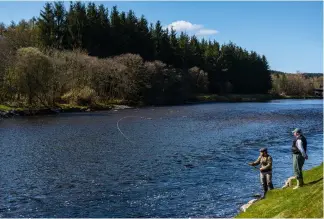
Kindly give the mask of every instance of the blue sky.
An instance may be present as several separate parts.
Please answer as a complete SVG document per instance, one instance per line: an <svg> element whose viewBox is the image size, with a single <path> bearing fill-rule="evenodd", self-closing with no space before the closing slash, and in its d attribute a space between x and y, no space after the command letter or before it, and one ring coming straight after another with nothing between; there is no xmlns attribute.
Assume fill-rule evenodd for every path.
<svg viewBox="0 0 324 219"><path fill-rule="evenodd" d="M214 39L222 44L231 41L248 50L254 50L259 53L265 55L268 59L271 69L288 72L295 72L298 70L304 72L323 72L323 2L240 2L124 2L97 2L102 3L110 9L112 6L117 5L120 11L127 11L132 9L137 16L144 14L148 21L154 23L159 20L166 26L172 24L177 30L187 30L188 33L195 33L202 37L209 39ZM23 19L28 19L34 16L38 16L45 2L0 2L0 21L9 24L11 20L16 21ZM70 4L66 2L67 7Z"/></svg>

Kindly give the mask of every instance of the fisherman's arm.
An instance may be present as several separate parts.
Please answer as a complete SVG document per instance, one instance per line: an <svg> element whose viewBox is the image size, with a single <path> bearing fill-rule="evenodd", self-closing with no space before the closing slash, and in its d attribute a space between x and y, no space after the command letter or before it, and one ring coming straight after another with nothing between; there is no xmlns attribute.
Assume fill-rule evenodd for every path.
<svg viewBox="0 0 324 219"><path fill-rule="evenodd" d="M307 155L304 150L302 144L302 142L299 138L297 141L297 147L302 154L303 157L307 159L308 158Z"/></svg>
<svg viewBox="0 0 324 219"><path fill-rule="evenodd" d="M260 155L257 160L253 162L250 162L249 165L254 166L258 165L259 163L260 165L261 157Z"/></svg>
<svg viewBox="0 0 324 219"><path fill-rule="evenodd" d="M267 165L259 169L262 171L266 170L270 170L272 167L272 157L269 157L268 160Z"/></svg>

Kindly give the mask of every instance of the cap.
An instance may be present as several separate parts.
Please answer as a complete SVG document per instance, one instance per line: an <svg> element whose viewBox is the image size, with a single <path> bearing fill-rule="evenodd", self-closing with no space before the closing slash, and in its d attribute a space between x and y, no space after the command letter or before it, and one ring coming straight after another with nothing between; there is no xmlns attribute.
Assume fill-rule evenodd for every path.
<svg viewBox="0 0 324 219"><path fill-rule="evenodd" d="M292 132L293 133L301 133L303 131L299 128L295 128Z"/></svg>
<svg viewBox="0 0 324 219"><path fill-rule="evenodd" d="M267 148L262 148L258 151L263 152L267 152Z"/></svg>

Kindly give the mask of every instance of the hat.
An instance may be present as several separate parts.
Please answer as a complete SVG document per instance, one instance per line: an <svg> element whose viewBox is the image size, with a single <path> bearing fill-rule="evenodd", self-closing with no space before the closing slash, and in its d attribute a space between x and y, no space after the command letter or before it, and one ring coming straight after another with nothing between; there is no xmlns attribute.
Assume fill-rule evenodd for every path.
<svg viewBox="0 0 324 219"><path fill-rule="evenodd" d="M293 130L292 133L301 133L303 131L299 128L297 128Z"/></svg>
<svg viewBox="0 0 324 219"><path fill-rule="evenodd" d="M267 152L267 148L262 148L258 151L263 152Z"/></svg>

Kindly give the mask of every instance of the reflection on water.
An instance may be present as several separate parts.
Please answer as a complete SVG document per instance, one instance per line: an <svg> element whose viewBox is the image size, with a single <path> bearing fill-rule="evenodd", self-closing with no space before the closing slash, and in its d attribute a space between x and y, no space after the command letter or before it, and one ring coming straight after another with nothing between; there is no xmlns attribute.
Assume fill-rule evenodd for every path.
<svg viewBox="0 0 324 219"><path fill-rule="evenodd" d="M261 191L258 172L246 164L257 159L259 147L268 147L274 161L273 183L275 187L281 187L285 179L292 174L292 164L290 148L293 137L291 131L296 127L302 127L309 143L309 158L305 165L306 170L322 162L323 124L322 115L323 109L321 100L281 100L267 103L222 103L138 109L118 111L64 114L53 116L8 119L0 121L1 171L0 191L2 195L0 211L0 217L233 217L238 211L239 206L250 200L252 195ZM116 126L117 121L126 116L138 116L123 119L119 124L120 129L135 144L131 144L118 130Z"/></svg>

